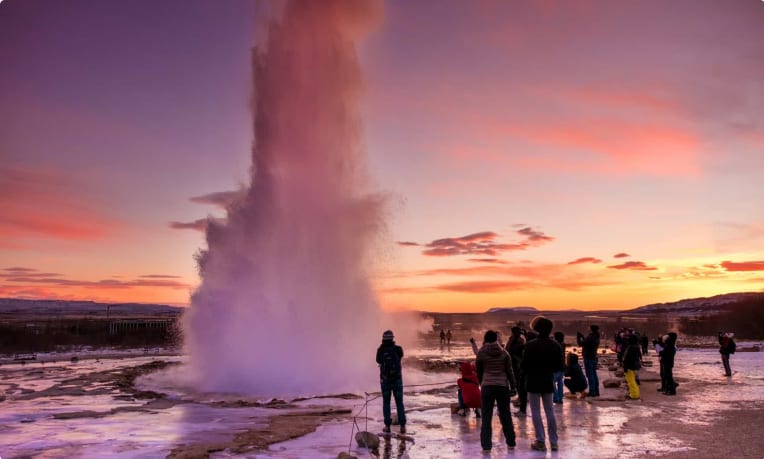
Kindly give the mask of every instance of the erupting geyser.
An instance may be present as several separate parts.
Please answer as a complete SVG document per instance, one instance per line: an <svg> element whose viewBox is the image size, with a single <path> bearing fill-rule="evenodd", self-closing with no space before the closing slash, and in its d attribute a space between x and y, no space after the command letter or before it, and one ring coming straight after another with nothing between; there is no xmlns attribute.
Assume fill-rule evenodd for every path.
<svg viewBox="0 0 764 459"><path fill-rule="evenodd" d="M207 230L207 249L197 257L202 281L194 294L186 325L186 342L193 372L201 389L259 394L304 394L364 388L376 378L374 352L382 333L380 311L368 278L369 250L383 226L383 198L368 191L357 106L362 79L353 40L374 21L376 4L354 1L287 1L280 23L271 23L267 40L254 51L253 66L255 94L253 100L255 142L252 155L251 184L229 208L225 223L211 221Z"/></svg>

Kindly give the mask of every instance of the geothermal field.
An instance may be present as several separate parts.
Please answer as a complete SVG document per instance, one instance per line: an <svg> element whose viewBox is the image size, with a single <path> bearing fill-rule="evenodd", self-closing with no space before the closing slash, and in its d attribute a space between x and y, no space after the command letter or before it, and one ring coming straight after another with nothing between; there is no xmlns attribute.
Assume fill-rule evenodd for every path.
<svg viewBox="0 0 764 459"><path fill-rule="evenodd" d="M383 440L377 449L359 447L353 436L359 429L377 434L382 428L381 402L374 373L368 375L363 391L331 394L317 391L302 397L275 397L267 393L251 394L200 392L181 383L189 358L162 354L160 349L116 353L80 352L75 362L69 354L39 354L37 362L15 363L10 359L0 360L0 393L5 394L0 415L0 455L4 458L104 457L125 458L186 457L236 458L335 458L343 451L357 457L433 458L480 457L640 458L645 457L760 457L763 446L759 427L764 420L764 352L739 352L732 357L733 377L725 378L717 350L709 348L680 348L674 375L680 384L676 398L657 393L656 357L649 353L641 377L642 401L624 401L625 388L604 388L600 399L568 400L554 408L558 424L560 451L546 454L529 450L534 434L530 417L518 417L512 409L518 446L510 453L500 436L498 419L494 416L494 449L490 455L481 456L479 436L481 422L473 414L463 417L452 413L450 407L456 400L457 362L472 358L470 346L462 340L442 349L433 333L407 351L404 367L405 401L411 440ZM604 356L599 373L601 382L616 377L607 367L614 357ZM357 358L371 360L375 348L358 349Z"/></svg>

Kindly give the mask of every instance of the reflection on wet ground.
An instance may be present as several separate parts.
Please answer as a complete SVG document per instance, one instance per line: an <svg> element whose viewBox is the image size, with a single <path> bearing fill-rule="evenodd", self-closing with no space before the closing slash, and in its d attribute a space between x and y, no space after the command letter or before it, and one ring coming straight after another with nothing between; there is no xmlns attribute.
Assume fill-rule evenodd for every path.
<svg viewBox="0 0 764 459"><path fill-rule="evenodd" d="M198 395L176 384L176 377L156 374L139 381L140 390L166 393L168 397L156 400L138 399L135 391L125 392L102 375L150 363L153 357L133 357L122 359L81 360L75 363L8 365L0 366L0 423L0 457L166 457L176 446L198 443L228 445L235 434L267 426L270 418L308 410L350 410L358 414L357 427L376 433L382 428L381 400L375 399L363 410L364 398L310 398L285 404L213 394ZM531 418L517 416L513 406L513 418L518 446L510 452L502 440L497 416L493 419L494 447L490 454L482 455L479 439L481 422L471 413L465 417L451 414L450 404L454 402L457 371L426 372L408 367L406 371L406 404L412 441L395 438L382 442L378 457L403 458L470 457L621 457L630 458L665 455L692 447L650 428L651 418L669 416L685 424L708 424L720 410L735 409L736 402L759 401L764 395L764 353L738 353L732 358L733 378L724 378L718 353L712 349L689 349L678 352L675 374L680 383L679 396L668 399L657 396L634 402L620 401L625 389L604 389L600 400L566 400L556 407L560 452L536 452L529 449L534 437ZM233 452L225 449L212 453L211 458L334 457L346 450L360 457L371 457L370 451L357 447L351 435L355 425L349 415L324 417L314 432L258 450ZM468 348L421 349L409 354L448 362L472 357ZM642 391L655 391L656 382L642 382ZM161 357L165 361L182 362L182 357ZM600 370L602 380L609 376L606 368Z"/></svg>

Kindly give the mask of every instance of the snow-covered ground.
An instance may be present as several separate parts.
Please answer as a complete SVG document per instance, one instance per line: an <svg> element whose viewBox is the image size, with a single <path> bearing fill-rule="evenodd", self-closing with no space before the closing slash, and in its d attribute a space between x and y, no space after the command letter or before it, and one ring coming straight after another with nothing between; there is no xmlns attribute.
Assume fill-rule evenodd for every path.
<svg viewBox="0 0 764 459"><path fill-rule="evenodd" d="M173 373L179 366L138 379L137 389L167 393L166 398L158 401L137 399L116 389L102 376L157 360L182 363L185 358L138 354L96 359L82 353L79 362L62 359L45 363L31 362L24 365L5 362L0 370L0 425L0 457L73 457L148 458L165 457L178 445L219 442L225 445L236 433L265 426L270 417L309 410L344 409L353 412L322 423L313 433L272 445L265 450L234 454L229 449L212 453L213 458L332 458L346 450L359 457L371 457L371 452L357 446L351 435L358 428L376 433L382 429L381 399L375 398L366 405L364 398L376 397L377 387L369 387L369 395L359 394L359 398L307 398L278 409L261 405L269 400L220 394L199 394L174 383ZM641 457L689 451L696 447L662 432L624 427L635 416L661 416L669 410L679 422L703 425L712 422L724 409L734 409L740 401L756 402L764 398L764 352L736 353L732 358L733 378L724 378L718 352L712 349L685 349L678 352L675 375L681 383L679 397L655 397L655 382L642 382L643 394L651 390L654 401L622 402L623 389L605 389L600 400L568 400L555 407L560 439L560 453L547 452L547 457ZM393 439L380 447L381 457L437 458L481 456L479 419L452 415L449 407L455 400L456 370L427 373L411 368L405 368L407 422L414 441ZM513 457L545 457L529 448L534 437L531 418L513 415L518 442ZM451 361L472 356L468 347L455 346L450 349L424 348L411 350L408 354L421 358ZM498 419L493 416L494 450L488 457L503 457L509 452L502 439ZM600 370L601 380L610 377L607 369Z"/></svg>

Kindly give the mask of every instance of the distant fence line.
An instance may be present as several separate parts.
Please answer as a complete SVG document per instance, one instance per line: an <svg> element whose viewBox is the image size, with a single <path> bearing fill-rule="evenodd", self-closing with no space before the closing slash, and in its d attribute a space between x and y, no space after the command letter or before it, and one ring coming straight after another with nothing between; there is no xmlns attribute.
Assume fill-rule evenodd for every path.
<svg viewBox="0 0 764 459"><path fill-rule="evenodd" d="M138 319L125 319L123 320L113 321L109 322L109 334L114 335L120 333L136 330L157 329L161 329L166 330L171 328L176 320L168 319L159 320L155 319L148 320Z"/></svg>

